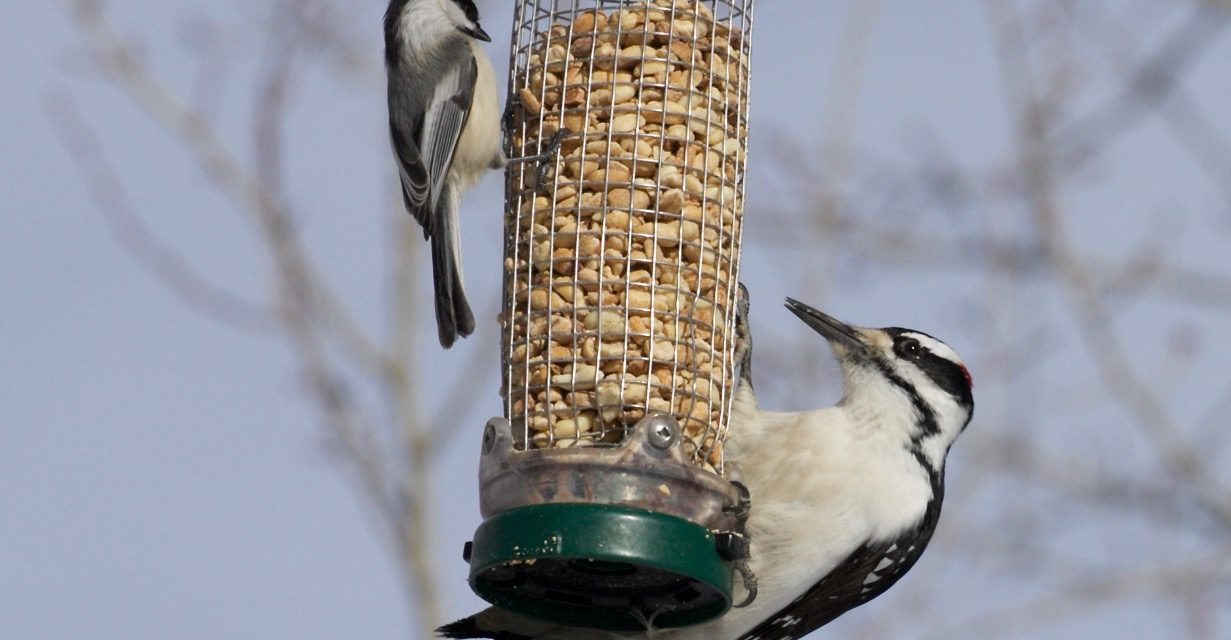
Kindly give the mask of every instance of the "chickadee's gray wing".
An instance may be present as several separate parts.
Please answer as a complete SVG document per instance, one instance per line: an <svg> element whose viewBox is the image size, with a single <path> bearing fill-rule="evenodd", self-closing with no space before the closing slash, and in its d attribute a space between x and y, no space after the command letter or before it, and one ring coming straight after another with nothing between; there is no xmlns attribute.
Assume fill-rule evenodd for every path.
<svg viewBox="0 0 1231 640"><path fill-rule="evenodd" d="M428 188L429 175L417 145L412 138L397 126L391 126L391 134L393 146L398 159L400 179L405 207L415 220L423 226L425 238L431 235L431 218L427 204L429 199Z"/></svg>
<svg viewBox="0 0 1231 640"><path fill-rule="evenodd" d="M458 61L449 67L436 83L436 91L425 115L420 142L429 173L430 191L433 207L443 191L443 184L447 177L460 136L469 115L473 99L478 67L474 56L467 51L466 55L458 57Z"/></svg>
<svg viewBox="0 0 1231 640"><path fill-rule="evenodd" d="M390 74L401 74L400 78L391 77L389 92L390 123L393 142L399 165L404 200L409 213L423 226L425 238L431 240L436 315L440 343L447 349L459 337L473 333L475 322L462 287L457 215L458 185L449 182L450 170L461 134L469 116L478 72L477 62L466 41L458 38L455 50L445 51L439 59L455 61L438 71L421 68L409 69L403 64L390 68Z"/></svg>
<svg viewBox="0 0 1231 640"><path fill-rule="evenodd" d="M404 200L407 210L424 229L425 238L432 238L436 226L432 218L442 194L459 137L468 117L477 76L477 61L467 53L456 57L457 61L436 78L414 77L390 83L389 112L392 142L398 160ZM412 92L408 87L421 87L429 82L432 88L419 94ZM410 75L419 70L401 67L390 72Z"/></svg>

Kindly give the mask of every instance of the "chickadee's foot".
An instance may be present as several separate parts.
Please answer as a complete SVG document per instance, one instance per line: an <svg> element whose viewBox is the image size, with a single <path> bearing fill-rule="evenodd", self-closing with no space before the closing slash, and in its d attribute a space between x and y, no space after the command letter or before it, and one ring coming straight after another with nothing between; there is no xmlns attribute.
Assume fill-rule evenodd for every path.
<svg viewBox="0 0 1231 640"><path fill-rule="evenodd" d="M517 123L516 120L516 115L518 108L518 103L513 100L508 100L504 109L501 120L502 124L502 146L504 153L504 158L508 159L512 157L513 149L513 132Z"/></svg>
<svg viewBox="0 0 1231 640"><path fill-rule="evenodd" d="M750 305L749 293L742 281L739 285L736 307L735 329L736 333L735 358L740 368L740 377L741 383L751 385L751 371L752 337L748 318Z"/></svg>
<svg viewBox="0 0 1231 640"><path fill-rule="evenodd" d="M540 154L507 159L509 164L518 163L533 162L538 163L536 170L536 186L541 187L547 183L547 172L553 166L563 138L571 133L568 129L559 129L552 135Z"/></svg>
<svg viewBox="0 0 1231 640"><path fill-rule="evenodd" d="M546 184L548 170L555 163L550 161L556 157L560 148L563 137L571 132L566 129L561 128L555 132L552 136L543 152L539 155L538 166L536 172L536 185L541 187Z"/></svg>

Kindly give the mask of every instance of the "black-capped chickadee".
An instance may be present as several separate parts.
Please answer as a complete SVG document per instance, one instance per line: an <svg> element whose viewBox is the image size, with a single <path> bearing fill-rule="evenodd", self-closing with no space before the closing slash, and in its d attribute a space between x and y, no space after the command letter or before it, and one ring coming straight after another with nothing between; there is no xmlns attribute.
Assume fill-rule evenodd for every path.
<svg viewBox="0 0 1231 640"><path fill-rule="evenodd" d="M472 0L391 0L384 17L389 117L392 144L399 168L404 202L408 211L423 227L425 238L431 241L436 316L440 344L446 348L474 331L475 321L463 290L457 210L461 193L475 183L486 170L503 167L501 114L492 64L477 41L491 41L480 25L477 8Z"/></svg>

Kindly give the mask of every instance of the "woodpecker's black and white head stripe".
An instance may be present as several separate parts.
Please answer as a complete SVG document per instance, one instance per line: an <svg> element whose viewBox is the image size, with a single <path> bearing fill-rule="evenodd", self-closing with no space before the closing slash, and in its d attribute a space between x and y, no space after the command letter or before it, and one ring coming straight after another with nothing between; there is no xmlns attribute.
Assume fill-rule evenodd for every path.
<svg viewBox="0 0 1231 640"><path fill-rule="evenodd" d="M969 372L961 358L945 343L923 332L895 327L881 329L893 339L893 350L898 359L912 363L925 374L939 388L949 394L965 407L973 407L972 380Z"/></svg>
<svg viewBox="0 0 1231 640"><path fill-rule="evenodd" d="M973 410L972 379L964 362L953 349L938 339L921 331L892 327L881 329L858 327L841 322L799 301L788 298L786 307L829 341L843 368L847 400L857 403L860 395L873 404L884 403L886 386L903 395L913 405L916 416L908 435L912 450L930 474L940 472L949 447L968 423Z"/></svg>

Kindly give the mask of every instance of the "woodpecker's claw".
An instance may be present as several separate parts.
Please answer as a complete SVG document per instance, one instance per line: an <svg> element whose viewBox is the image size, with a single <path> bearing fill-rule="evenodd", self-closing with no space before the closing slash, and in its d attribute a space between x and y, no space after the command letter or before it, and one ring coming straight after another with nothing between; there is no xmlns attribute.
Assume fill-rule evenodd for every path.
<svg viewBox="0 0 1231 640"><path fill-rule="evenodd" d="M751 494L746 484L731 477L730 482L738 492L739 496L736 504L725 508L724 511L733 515L736 521L735 531L723 532L719 537L719 554L726 560L740 573L746 593L743 601L732 606L736 608L746 607L756 599L758 589L756 575L750 570L749 561L751 550L750 541L745 532L745 527L751 511ZM743 476L737 465L731 463L728 469L732 476Z"/></svg>
<svg viewBox="0 0 1231 640"><path fill-rule="evenodd" d="M736 333L735 358L740 370L740 378L741 384L747 384L751 389L752 385L751 371L752 337L748 318L750 305L749 293L742 281L739 285L736 307L735 329Z"/></svg>
<svg viewBox="0 0 1231 640"><path fill-rule="evenodd" d="M731 480L731 484L736 488L739 494L738 502L734 505L724 508L724 511L732 513L736 520L736 528L741 534L744 530L744 527L750 514L751 508L751 498L749 489L741 482L735 480Z"/></svg>
<svg viewBox="0 0 1231 640"><path fill-rule="evenodd" d="M748 560L741 560L733 563L735 569L740 573L746 594L742 601L731 606L735 608L741 608L746 607L752 603L756 598L758 593L758 582L756 576L750 569Z"/></svg>

